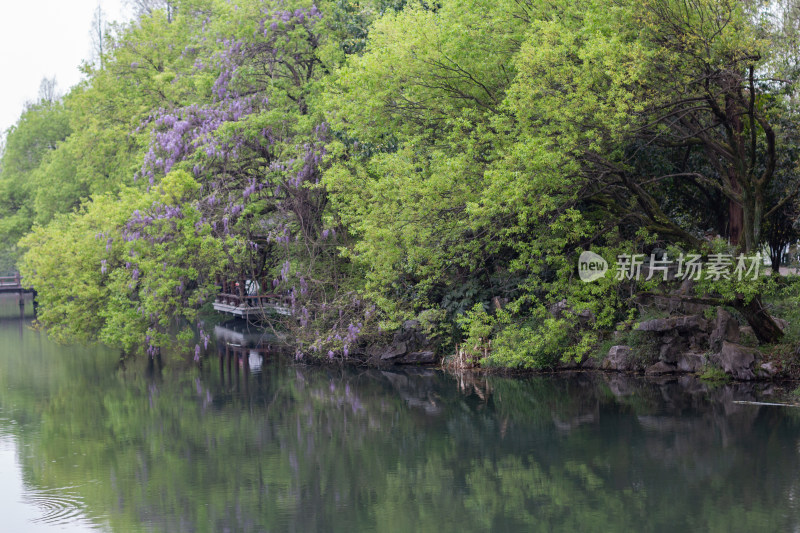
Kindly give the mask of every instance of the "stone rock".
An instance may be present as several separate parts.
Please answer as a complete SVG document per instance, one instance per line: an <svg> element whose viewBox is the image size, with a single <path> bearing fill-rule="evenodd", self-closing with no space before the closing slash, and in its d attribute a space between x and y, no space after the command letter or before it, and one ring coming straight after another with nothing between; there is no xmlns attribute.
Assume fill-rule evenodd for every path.
<svg viewBox="0 0 800 533"><path fill-rule="evenodd" d="M679 298L678 309L685 314L695 314L699 315L704 313L709 306L706 304L692 302ZM694 291L695 281L691 279L684 279L678 291L678 295L683 296L687 296L692 295Z"/></svg>
<svg viewBox="0 0 800 533"><path fill-rule="evenodd" d="M701 371L703 367L707 364L707 359L704 353L691 352L687 352L680 355L677 360L677 370L684 372L690 372L695 373Z"/></svg>
<svg viewBox="0 0 800 533"><path fill-rule="evenodd" d="M401 329L395 333L391 343L388 347L377 348L372 354L379 357L382 362L393 364L413 364L432 363L436 362L436 357L429 355L435 353L435 346L419 329L419 320L407 320Z"/></svg>
<svg viewBox="0 0 800 533"><path fill-rule="evenodd" d="M556 319L562 318L565 312L570 312L572 310L566 299L562 299L562 300L549 306L547 311ZM589 309L585 309L576 313L579 323L584 326L595 322L596 318L593 312Z"/></svg>
<svg viewBox="0 0 800 533"><path fill-rule="evenodd" d="M633 356L633 352L631 346L620 345L611 347L607 356L603 360L600 365L600 368L604 370L611 370L622 371L631 370L633 366L631 360Z"/></svg>
<svg viewBox="0 0 800 533"><path fill-rule="evenodd" d="M773 377L777 374L778 370L772 362L768 362L760 365L759 368L758 373L760 377Z"/></svg>
<svg viewBox="0 0 800 533"><path fill-rule="evenodd" d="M638 330L658 333L662 333L671 331L686 332L694 330L704 332L708 331L708 321L697 315L690 315L686 316L681 316L648 320L639 324Z"/></svg>
<svg viewBox="0 0 800 533"><path fill-rule="evenodd" d="M561 318L562 314L569 308L569 306L566 299L562 299L562 300L549 306L548 311L555 319Z"/></svg>
<svg viewBox="0 0 800 533"><path fill-rule="evenodd" d="M671 365L677 365L681 355L687 352L702 352L708 349L708 332L711 328L709 322L699 315L686 315L666 318L653 319L640 323L637 329L652 334L656 353L659 360Z"/></svg>
<svg viewBox="0 0 800 533"><path fill-rule="evenodd" d="M709 332L709 322L699 315L687 315L689 316L678 317L674 317L675 325L676 329L682 332L696 330L694 331Z"/></svg>
<svg viewBox="0 0 800 533"><path fill-rule="evenodd" d="M740 340L744 340L744 338L756 339L754 331L752 327L748 325L744 326L740 326L739 329L740 336Z"/></svg>
<svg viewBox="0 0 800 533"><path fill-rule="evenodd" d="M650 320L640 323L636 329L640 331L657 332L664 332L672 330L673 328L668 319L661 318L659 319L654 319Z"/></svg>
<svg viewBox="0 0 800 533"><path fill-rule="evenodd" d="M774 317L772 317L776 324L780 327L782 331L786 331L788 327L788 321L785 320L780 318Z"/></svg>
<svg viewBox="0 0 800 533"><path fill-rule="evenodd" d="M680 306L681 311L687 314L691 314L702 315L710 306L706 304L687 302L682 302Z"/></svg>
<svg viewBox="0 0 800 533"><path fill-rule="evenodd" d="M409 332L407 331L411 331L415 330L420 327L420 322L417 320L408 320L403 323L403 330Z"/></svg>
<svg viewBox="0 0 800 533"><path fill-rule="evenodd" d="M675 366L668 364L662 361L658 361L658 362L650 366L645 370L645 374L651 376L657 376L675 373L676 369L677 370Z"/></svg>
<svg viewBox="0 0 800 533"><path fill-rule="evenodd" d="M721 307L716 307L717 315L713 324L713 328L709 338L712 351L719 351L724 341L738 343L740 339L740 333L738 321L728 311Z"/></svg>
<svg viewBox="0 0 800 533"><path fill-rule="evenodd" d="M395 332L391 341L386 344L372 346L367 351L367 355L380 364L386 365L391 364L401 365L406 364L431 364L437 362L435 345L420 330L420 321L410 320L405 322L399 330Z"/></svg>
<svg viewBox="0 0 800 533"><path fill-rule="evenodd" d="M436 362L436 357L434 351L417 351L408 353L399 360L395 361L396 364L432 364Z"/></svg>
<svg viewBox="0 0 800 533"><path fill-rule="evenodd" d="M406 353L407 351L407 347L405 342L397 342L399 343L394 343L388 347L386 349L380 356L380 359L385 361L387 360L396 358Z"/></svg>
<svg viewBox="0 0 800 533"><path fill-rule="evenodd" d="M736 379L743 380L753 380L755 377L754 370L754 366L757 356L761 354L756 350L733 343L727 341L723 341L720 351L711 357L711 361L719 366L727 373Z"/></svg>
<svg viewBox="0 0 800 533"><path fill-rule="evenodd" d="M688 334L680 335L677 331L673 330L666 334L662 334L657 340L660 344L658 353L660 360L670 364L675 364L682 353L687 352L695 341L694 336L699 333L694 331L692 335Z"/></svg>
<svg viewBox="0 0 800 533"><path fill-rule="evenodd" d="M584 326L595 322L596 318L593 312L589 309L585 309L577 314L579 322Z"/></svg>
<svg viewBox="0 0 800 533"><path fill-rule="evenodd" d="M693 293L693 289L696 282L690 277L686 277L681 283L678 293L681 295L689 295Z"/></svg>

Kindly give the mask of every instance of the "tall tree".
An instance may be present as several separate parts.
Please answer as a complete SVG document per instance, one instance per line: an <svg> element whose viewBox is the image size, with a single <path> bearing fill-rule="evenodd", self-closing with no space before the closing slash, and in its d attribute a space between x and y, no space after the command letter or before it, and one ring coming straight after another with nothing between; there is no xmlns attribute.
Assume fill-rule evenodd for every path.
<svg viewBox="0 0 800 533"><path fill-rule="evenodd" d="M126 0L126 3L133 8L134 12L137 17L150 16L155 10L164 10L169 23L175 18L178 3L174 0Z"/></svg>
<svg viewBox="0 0 800 533"><path fill-rule="evenodd" d="M40 82L39 95L39 101L52 104L59 100L59 96L57 90L57 82L55 77L49 78L44 77Z"/></svg>
<svg viewBox="0 0 800 533"><path fill-rule="evenodd" d="M767 190L774 178L778 162L778 138L767 103L773 90L770 53L750 12L741 3L725 0L698 0L690 2L655 0L640 3L618 4L606 14L592 11L592 6L575 5L587 10L568 19L540 22L519 56L520 75L515 82L514 99L521 118L542 133L558 136L555 147L569 152L580 166L580 181L588 190L587 198L613 202L615 188L636 199L625 211L641 219L645 227L660 235L696 246L701 244L689 225L668 217L655 195L664 181L678 179L719 191L729 202L728 235L732 244L744 253L754 253L761 240L763 221L791 198L789 194L768 205ZM676 164L662 171L641 164L638 155L643 145L698 155L704 166L689 168ZM745 314L761 340L768 341L782 336L756 294L751 299L731 302ZM591 27L596 32L590 36L585 33ZM612 67L614 72L600 71Z"/></svg>
<svg viewBox="0 0 800 533"><path fill-rule="evenodd" d="M102 69L104 65L105 49L105 42L107 38L108 26L105 13L99 3L94 12L90 31L90 35L92 47L92 61L97 64Z"/></svg>
<svg viewBox="0 0 800 533"><path fill-rule="evenodd" d="M529 345L531 354L562 351L565 343L586 348L592 344L564 335L578 322L577 312L591 310L596 319L591 328L610 327L624 315L634 289L613 283L590 286L574 281L574 248L596 246L613 255L655 240L706 252L705 228L686 214L697 208L695 199L726 206L715 224L727 234L736 252L753 253L760 242L764 217L780 207L785 197L772 200L765 194L776 173L781 132L775 130L773 108L782 102L773 78L771 52L755 14L740 3L724 0L650 0L643 2L514 2L501 6L443 2L434 12L417 3L376 23L365 55L352 58L329 93L334 127L343 132L347 157L325 177L344 219L361 239L353 254L369 268L368 285L386 310L438 308L446 302L435 286L452 283L459 268L472 274L488 268L505 275L513 305L497 317L508 324L507 344ZM762 305L756 288L742 289L720 300L740 308L762 340L776 340L782 333ZM566 296L572 309L571 318L555 318L548 310Z"/></svg>
<svg viewBox="0 0 800 533"><path fill-rule="evenodd" d="M44 79L42 85L41 100L37 103L29 104L16 124L7 132L6 143L0 161L0 269L14 269L17 256L16 243L23 234L30 230L35 218L34 200L38 185L34 176L36 170L71 132L68 114L63 104L55 95L55 81Z"/></svg>

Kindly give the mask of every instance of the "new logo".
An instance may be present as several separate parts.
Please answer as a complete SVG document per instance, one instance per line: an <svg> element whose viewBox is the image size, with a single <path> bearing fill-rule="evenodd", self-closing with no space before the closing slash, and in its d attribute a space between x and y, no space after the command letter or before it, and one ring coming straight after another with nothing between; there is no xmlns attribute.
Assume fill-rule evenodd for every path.
<svg viewBox="0 0 800 533"><path fill-rule="evenodd" d="M587 282L592 282L604 276L608 269L608 264L606 260L597 254L590 251L583 251L579 257L578 266L579 276L582 281Z"/></svg>

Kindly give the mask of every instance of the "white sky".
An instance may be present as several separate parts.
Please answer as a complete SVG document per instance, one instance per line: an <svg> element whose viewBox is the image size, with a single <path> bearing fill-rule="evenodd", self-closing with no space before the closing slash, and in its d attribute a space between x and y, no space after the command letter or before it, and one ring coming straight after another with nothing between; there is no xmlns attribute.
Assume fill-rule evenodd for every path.
<svg viewBox="0 0 800 533"><path fill-rule="evenodd" d="M91 57L91 44L90 29L95 9L100 4L108 20L124 20L128 11L123 0L0 0L0 136L18 120L26 102L37 99L41 79L56 77L58 93L63 94L81 79L80 64Z"/></svg>

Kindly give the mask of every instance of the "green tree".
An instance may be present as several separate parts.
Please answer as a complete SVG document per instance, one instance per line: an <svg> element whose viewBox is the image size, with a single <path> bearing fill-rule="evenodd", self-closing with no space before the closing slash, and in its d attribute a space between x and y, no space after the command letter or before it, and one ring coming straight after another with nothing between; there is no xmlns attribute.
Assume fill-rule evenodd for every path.
<svg viewBox="0 0 800 533"><path fill-rule="evenodd" d="M783 140L775 127L776 105L787 118L792 112L769 79L773 60L756 13L737 3L713 0L686 3L660 0L645 2L518 3L483 5L445 2L434 12L417 3L375 22L365 54L350 59L328 91L329 111L336 129L343 133L338 162L325 177L338 212L359 240L348 253L367 268L367 292L396 322L421 309L447 305L440 286L453 288L473 275L513 303L496 317L495 355L507 364L527 364L544 354L578 355L590 349L599 332L627 316L631 296L653 285L627 287L625 283L580 284L575 277L575 250L591 246L609 256L674 244L701 251L710 249L697 222L686 216L698 195L727 202L721 218L733 245L746 254L755 251L761 238L763 219L785 201L766 197L779 165L776 145ZM762 340L774 340L782 333L762 307L757 285L735 289L704 286L705 290L724 293L744 313ZM555 317L551 307L566 297L569 312ZM580 314L595 317L590 325L580 323ZM678 187L691 192L681 197L673 193ZM472 296L488 311L487 299Z"/></svg>
<svg viewBox="0 0 800 533"><path fill-rule="evenodd" d="M17 257L16 244L20 237L32 227L35 212L33 201L37 192L38 184L33 176L34 172L72 131L68 114L62 101L43 99L37 103L29 104L18 121L7 133L0 163L0 269L13 269Z"/></svg>

